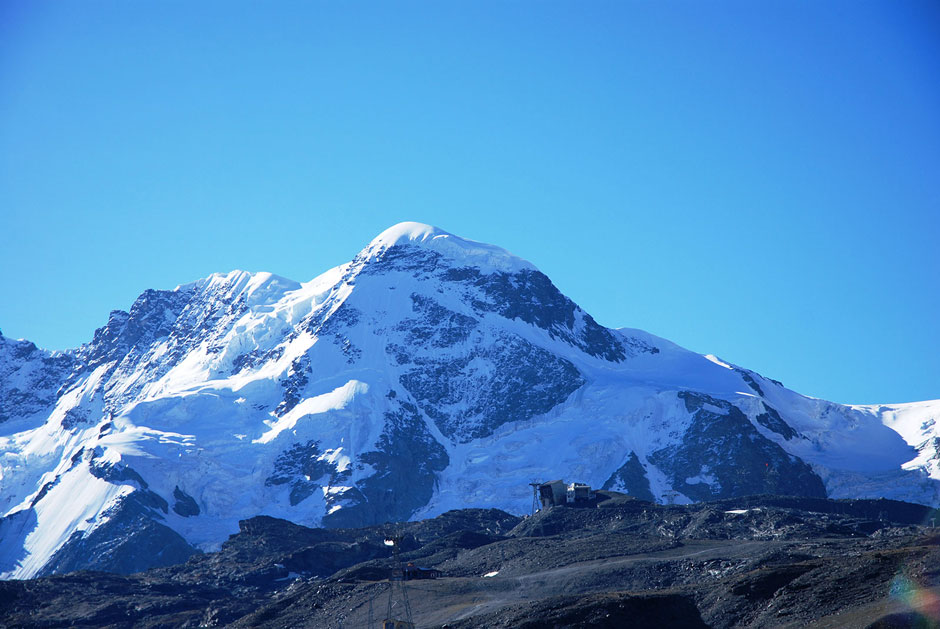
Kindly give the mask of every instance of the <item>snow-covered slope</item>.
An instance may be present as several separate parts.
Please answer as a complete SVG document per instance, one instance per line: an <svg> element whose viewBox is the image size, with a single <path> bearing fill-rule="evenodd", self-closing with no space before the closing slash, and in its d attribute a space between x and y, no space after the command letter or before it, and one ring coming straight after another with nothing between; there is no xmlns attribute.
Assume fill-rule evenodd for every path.
<svg viewBox="0 0 940 629"><path fill-rule="evenodd" d="M754 493L889 497L940 505L937 427L940 401L887 407L849 407L805 397L755 373L685 349L636 329L605 329L556 289L533 265L491 245L468 241L426 225L405 222L382 233L351 261L303 284L265 273L234 272L211 277L167 291L147 290L127 312L115 311L89 344L57 355L0 336L0 556L2 577L24 577L85 567L125 571L179 561L198 548L213 549L237 529L237 520L264 513L309 525L346 526L433 515L455 507L498 507L519 513L530 507L530 480L563 478L621 490L652 500L683 502Z"/></svg>

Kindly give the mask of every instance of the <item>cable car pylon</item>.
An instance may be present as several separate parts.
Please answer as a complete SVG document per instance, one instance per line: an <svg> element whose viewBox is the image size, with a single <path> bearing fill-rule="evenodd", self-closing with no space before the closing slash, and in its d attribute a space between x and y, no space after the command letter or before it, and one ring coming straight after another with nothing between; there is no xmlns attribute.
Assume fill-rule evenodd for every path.
<svg viewBox="0 0 940 629"><path fill-rule="evenodd" d="M405 573L400 554L400 547L404 537L399 531L385 536L385 544L393 547L394 559L394 567L391 571L389 579L389 595L386 616L381 625L381 629L414 629L415 627L405 585ZM397 604L404 613L402 618L394 609ZM396 601L396 586L398 595Z"/></svg>

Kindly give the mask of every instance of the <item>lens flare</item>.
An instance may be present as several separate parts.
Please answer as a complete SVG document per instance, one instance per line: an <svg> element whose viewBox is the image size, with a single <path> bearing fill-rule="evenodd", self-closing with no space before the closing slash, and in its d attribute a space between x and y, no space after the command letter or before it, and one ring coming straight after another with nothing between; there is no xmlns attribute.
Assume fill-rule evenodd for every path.
<svg viewBox="0 0 940 629"><path fill-rule="evenodd" d="M931 621L940 621L940 598L932 591L925 588L907 575L902 572L896 575L890 584L890 594L891 598L903 604L911 610Z"/></svg>

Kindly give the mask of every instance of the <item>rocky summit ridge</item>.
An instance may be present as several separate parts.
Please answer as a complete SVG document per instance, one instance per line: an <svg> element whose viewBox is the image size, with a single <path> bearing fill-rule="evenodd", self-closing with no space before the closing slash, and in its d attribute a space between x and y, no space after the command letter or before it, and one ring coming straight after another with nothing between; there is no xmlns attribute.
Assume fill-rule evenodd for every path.
<svg viewBox="0 0 940 629"><path fill-rule="evenodd" d="M765 493L821 498L893 498L934 506L940 504L940 439L936 425L940 401L878 406L847 406L805 397L755 372L686 350L640 330L605 328L563 294L535 266L497 247L470 241L426 225L406 222L384 231L352 260L303 284L267 273L223 273L169 290L146 290L127 311L114 311L88 344L66 352L47 352L26 341L0 338L0 576L22 578L83 568L128 572L180 562L199 550L215 550L245 519L264 514L310 526L352 527L433 516L455 508L498 508L521 514L531 505L530 481L565 478L663 503L686 503Z"/></svg>

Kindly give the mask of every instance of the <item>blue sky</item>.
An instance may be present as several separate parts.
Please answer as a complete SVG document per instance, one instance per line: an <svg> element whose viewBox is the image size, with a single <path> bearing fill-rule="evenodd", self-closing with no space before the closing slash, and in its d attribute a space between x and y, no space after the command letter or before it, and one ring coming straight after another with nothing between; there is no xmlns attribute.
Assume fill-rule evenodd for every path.
<svg viewBox="0 0 940 629"><path fill-rule="evenodd" d="M0 9L0 330L54 349L76 346L146 288L168 288L220 270L265 270L303 281L347 260L385 227L405 219L430 223L469 238L498 244L536 264L602 324L643 328L692 349L747 366L804 393L841 402L897 402L940 397L940 246L940 6L935 2L409 2L403 3L5 2Z"/></svg>

